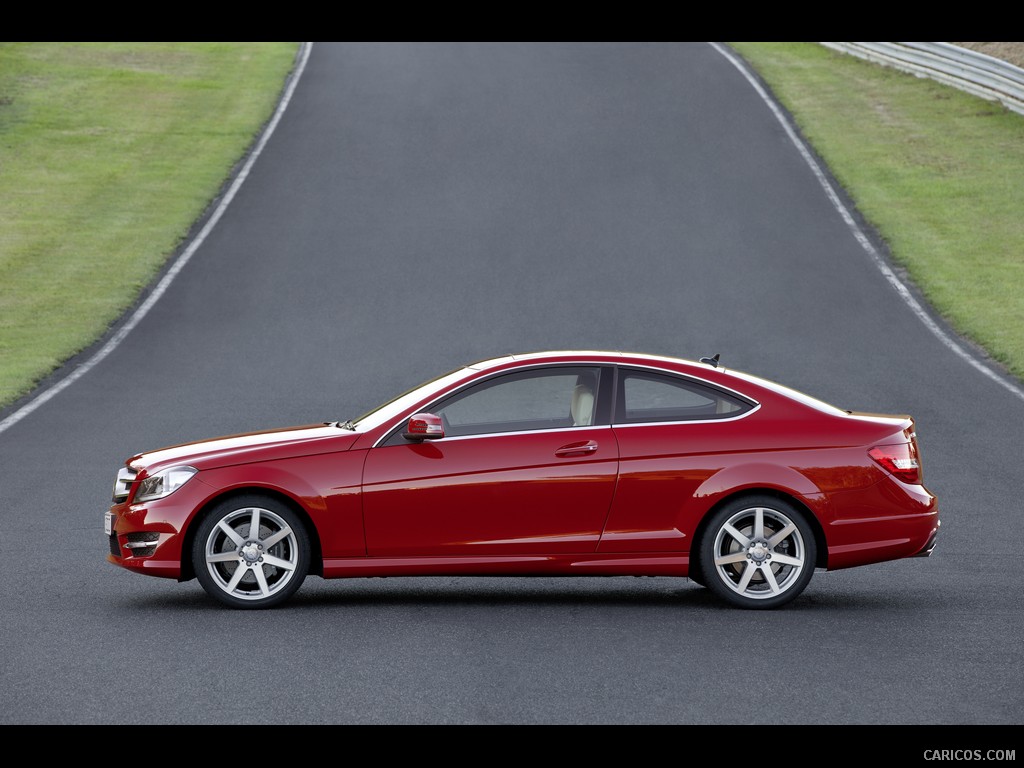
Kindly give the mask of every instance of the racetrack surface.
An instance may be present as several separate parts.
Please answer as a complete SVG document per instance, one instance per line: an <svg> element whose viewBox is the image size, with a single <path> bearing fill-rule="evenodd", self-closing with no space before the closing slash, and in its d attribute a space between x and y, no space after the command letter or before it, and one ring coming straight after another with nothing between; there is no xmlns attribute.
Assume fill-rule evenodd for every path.
<svg viewBox="0 0 1024 768"><path fill-rule="evenodd" d="M769 109L736 68L708 44L316 44L282 120L228 210L159 302L116 350L77 382L0 435L0 546L6 574L0 613L0 724L378 723L1019 724L1024 716L1024 592L1016 584L1024 402L953 354L917 319L866 255ZM804 595L783 611L749 612L727 609L686 579L428 578L323 581L312 576L284 609L246 613L219 608L197 585L132 575L107 563L102 521L117 468L136 451L228 433L349 418L421 381L475 359L513 352L567 348L624 349L694 358L720 352L724 365L777 380L845 408L911 414L916 418L927 486L939 496L943 526L934 556L816 575Z"/></svg>

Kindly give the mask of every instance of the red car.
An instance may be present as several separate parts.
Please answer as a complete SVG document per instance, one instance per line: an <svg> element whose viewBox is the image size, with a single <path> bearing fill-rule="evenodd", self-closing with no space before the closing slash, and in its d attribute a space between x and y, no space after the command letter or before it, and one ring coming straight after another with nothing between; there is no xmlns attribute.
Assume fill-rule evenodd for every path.
<svg viewBox="0 0 1024 768"><path fill-rule="evenodd" d="M224 437L134 455L117 475L112 506L105 516L110 562L133 571L183 581L196 577L210 596L234 608L267 608L293 596L309 573L325 578L428 575L687 576L735 607L772 608L790 602L804 590L817 567L830 570L932 554L940 524L936 499L924 486L913 418L844 411L777 384L720 366L718 356L698 362L640 354L572 351L498 357L457 369L405 393L356 419Z"/></svg>

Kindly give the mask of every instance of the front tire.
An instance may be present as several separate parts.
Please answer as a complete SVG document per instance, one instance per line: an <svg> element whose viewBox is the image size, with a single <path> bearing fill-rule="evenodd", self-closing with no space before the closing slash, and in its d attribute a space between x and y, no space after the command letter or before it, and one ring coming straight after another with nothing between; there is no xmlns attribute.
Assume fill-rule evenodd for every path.
<svg viewBox="0 0 1024 768"><path fill-rule="evenodd" d="M700 560L704 582L716 595L734 606L751 609L777 608L795 599L806 587L813 575L816 562L816 545L813 532L804 515L791 504L780 499L767 496L750 496L734 500L719 510L709 522L701 542Z"/></svg>
<svg viewBox="0 0 1024 768"><path fill-rule="evenodd" d="M308 535L301 519L290 507L270 497L259 495L251 495L234 498L220 503L203 519L197 531L192 550L193 567L200 584L211 597L232 608L251 609L269 608L284 602L298 590L309 570L310 550Z"/></svg>

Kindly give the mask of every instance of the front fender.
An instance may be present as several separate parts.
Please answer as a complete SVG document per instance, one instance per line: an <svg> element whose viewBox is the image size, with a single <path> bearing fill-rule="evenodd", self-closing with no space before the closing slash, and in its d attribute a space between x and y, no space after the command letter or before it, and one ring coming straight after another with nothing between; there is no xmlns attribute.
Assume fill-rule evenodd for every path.
<svg viewBox="0 0 1024 768"><path fill-rule="evenodd" d="M203 472L196 478L217 491L217 496L223 496L243 490L267 490L286 496L312 516L326 510L326 502L320 493L306 480L294 473L273 465L260 465L254 469L248 465L236 465Z"/></svg>
<svg viewBox="0 0 1024 768"><path fill-rule="evenodd" d="M200 473L206 483L219 489L221 495L237 491L265 489L276 492L290 499L307 514L321 543L323 557L349 557L366 556L360 489L364 451L349 451L341 453L312 456L256 465L238 465Z"/></svg>

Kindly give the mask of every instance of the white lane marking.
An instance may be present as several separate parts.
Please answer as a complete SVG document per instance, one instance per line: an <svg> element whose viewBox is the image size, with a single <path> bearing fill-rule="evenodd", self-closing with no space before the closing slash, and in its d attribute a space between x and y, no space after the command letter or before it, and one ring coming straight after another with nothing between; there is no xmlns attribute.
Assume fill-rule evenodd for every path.
<svg viewBox="0 0 1024 768"><path fill-rule="evenodd" d="M219 204L200 231L173 263L148 297L132 314L126 323L93 355L68 375L34 397L0 422L0 433L5 431L43 405L83 376L110 355L149 312L208 236L231 202L275 129L289 102L308 60L312 43L303 43L299 53L297 65L275 112L250 155Z"/></svg>
<svg viewBox="0 0 1024 768"><path fill-rule="evenodd" d="M744 63L730 51L718 43L710 42L712 46L736 67L752 86L761 98L766 103L812 171L828 197L858 242L868 254L878 269L911 310L942 344L985 376L1002 386L1020 399L1024 401L1024 390L1007 380L963 347L941 328L914 297L906 286L892 270L858 225L828 180L825 174L774 99L767 93Z"/></svg>

